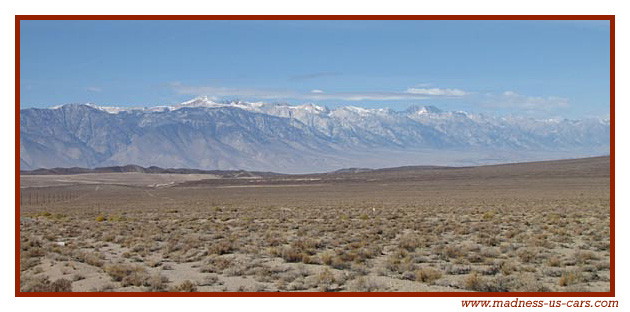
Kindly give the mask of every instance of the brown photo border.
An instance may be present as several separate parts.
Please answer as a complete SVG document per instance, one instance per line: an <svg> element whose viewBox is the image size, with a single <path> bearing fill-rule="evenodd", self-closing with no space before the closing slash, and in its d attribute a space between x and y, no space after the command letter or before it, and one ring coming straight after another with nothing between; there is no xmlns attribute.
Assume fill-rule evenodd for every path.
<svg viewBox="0 0 630 312"><path fill-rule="evenodd" d="M615 297L615 292L615 99L615 15L15 15L15 297L22 297ZM190 293L170 292L63 292L20 292L20 205L17 199L20 195L20 133L20 22L24 20L190 20L609 20L610 26L610 176L610 291L606 292L194 292Z"/></svg>

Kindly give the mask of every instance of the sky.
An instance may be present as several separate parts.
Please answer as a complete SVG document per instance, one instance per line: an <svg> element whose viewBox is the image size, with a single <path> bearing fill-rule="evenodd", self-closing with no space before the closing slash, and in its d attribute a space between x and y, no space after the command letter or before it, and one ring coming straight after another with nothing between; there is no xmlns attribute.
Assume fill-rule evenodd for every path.
<svg viewBox="0 0 630 312"><path fill-rule="evenodd" d="M314 103L332 108L346 105L403 110L413 105L432 105L445 110L458 110L499 115L519 115L537 117L600 118L609 116L610 60L610 37L608 21L20 21L20 108L37 107L42 108L71 103L92 103L105 106L143 106L172 105L200 96L207 96L217 100L234 100L297 104Z"/></svg>

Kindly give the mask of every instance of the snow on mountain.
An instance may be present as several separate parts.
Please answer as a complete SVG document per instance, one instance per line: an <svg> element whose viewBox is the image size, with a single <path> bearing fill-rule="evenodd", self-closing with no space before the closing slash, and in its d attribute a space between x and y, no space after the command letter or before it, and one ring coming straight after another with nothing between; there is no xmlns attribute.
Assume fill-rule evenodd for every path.
<svg viewBox="0 0 630 312"><path fill-rule="evenodd" d="M207 169L241 169L292 172L330 171L346 167L388 167L400 165L464 165L600 155L609 153L610 123L607 119L563 120L538 120L516 117L498 117L462 112L443 111L433 106L414 106L404 111L385 109L370 109L349 106L332 109L314 104L293 105L256 102L216 102L204 96L177 105L143 108L107 107L90 104L70 104L47 109L24 109L20 111L20 161L22 170L44 167L90 167L135 164L143 166L180 167Z"/></svg>

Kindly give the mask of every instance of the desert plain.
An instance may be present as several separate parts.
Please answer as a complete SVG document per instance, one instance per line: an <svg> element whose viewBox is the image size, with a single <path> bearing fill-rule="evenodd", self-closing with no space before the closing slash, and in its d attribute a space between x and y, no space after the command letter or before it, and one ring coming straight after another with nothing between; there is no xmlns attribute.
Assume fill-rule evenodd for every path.
<svg viewBox="0 0 630 312"><path fill-rule="evenodd" d="M610 290L610 157L591 158L462 168L428 167L405 167L377 170L350 169L331 173L302 175L235 175L227 177L206 174L100 173L37 175L21 175L19 200L20 252L20 291L127 292L292 292L296 291L407 292L561 292L572 291L601 292Z"/></svg>

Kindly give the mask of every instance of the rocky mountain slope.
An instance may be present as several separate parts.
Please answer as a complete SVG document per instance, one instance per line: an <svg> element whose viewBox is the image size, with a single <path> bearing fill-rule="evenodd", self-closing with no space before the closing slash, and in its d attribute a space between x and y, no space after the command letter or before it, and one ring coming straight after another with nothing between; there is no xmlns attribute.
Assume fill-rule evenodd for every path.
<svg viewBox="0 0 630 312"><path fill-rule="evenodd" d="M20 110L20 166L22 170L59 167L83 167L90 168L133 164L141 166L231 170L238 169L297 173L330 171L350 167L380 168L408 165L471 165L532 160L584 157L609 154L610 120L593 119L577 120L537 120L525 118L497 117L461 112L446 112L433 107L412 107L404 111L385 109L368 109L350 106L332 109L311 104L294 106L282 104L233 102L217 103L207 98L198 98L172 107L132 108L101 107L91 104L72 104L46 109L29 108Z"/></svg>

